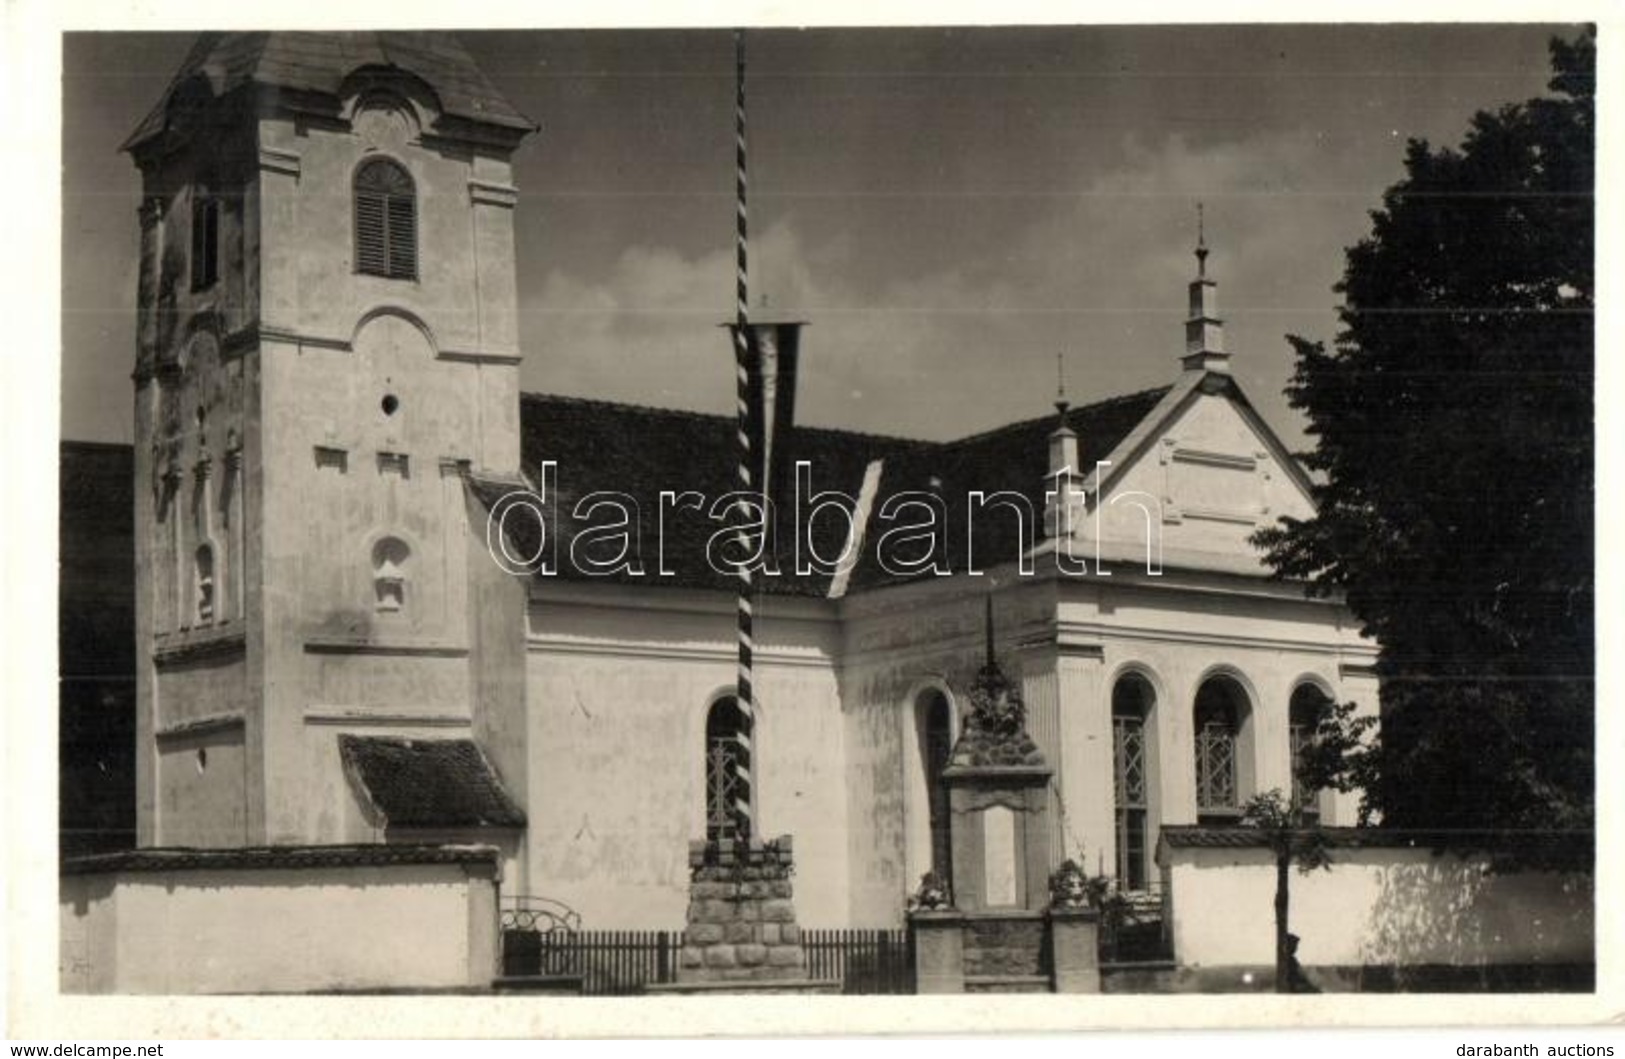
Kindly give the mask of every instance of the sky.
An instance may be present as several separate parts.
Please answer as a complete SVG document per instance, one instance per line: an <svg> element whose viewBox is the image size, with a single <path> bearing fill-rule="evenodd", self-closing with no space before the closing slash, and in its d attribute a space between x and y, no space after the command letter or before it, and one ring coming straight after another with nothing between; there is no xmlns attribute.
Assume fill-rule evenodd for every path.
<svg viewBox="0 0 1625 1059"><path fill-rule="evenodd" d="M953 438L1050 411L1060 366L1074 404L1168 383L1178 374L1199 200L1233 368L1245 391L1291 446L1303 446L1302 421L1281 395L1294 366L1285 334L1332 339L1344 249L1366 235L1383 190L1401 177L1407 138L1457 145L1474 113L1545 93L1549 38L1563 26L1398 25L769 29L748 32L752 319L805 319L798 422L933 439ZM726 30L471 32L460 36L496 86L541 128L516 153L518 273L524 389L729 414L733 403L732 351L722 329L733 310L733 41ZM62 436L79 440L130 441L139 181L120 143L161 94L192 41L191 34L75 33L63 36Z"/></svg>

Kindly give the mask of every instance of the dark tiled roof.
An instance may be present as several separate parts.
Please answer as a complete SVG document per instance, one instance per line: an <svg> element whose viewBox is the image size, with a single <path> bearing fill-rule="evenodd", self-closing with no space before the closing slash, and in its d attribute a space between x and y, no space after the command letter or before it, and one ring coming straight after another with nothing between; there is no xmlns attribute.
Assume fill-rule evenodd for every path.
<svg viewBox="0 0 1625 1059"><path fill-rule="evenodd" d="M722 526L694 511L668 512L663 541L669 577L655 577L660 492L694 490L712 501L734 488L735 423L728 417L539 394L523 394L521 407L522 457L529 481L541 485L543 461L556 462L555 495L546 496L545 527L554 537L559 577L589 579L569 561L571 531L581 525L567 515L584 495L605 490L627 493L638 503L646 577L622 579L635 583L718 589L732 588L734 581L705 562L707 540ZM953 570L965 567L964 541L969 492L1014 490L1027 498L1042 516L1049 436L1058 423L1052 414L955 441L939 443L811 427L795 426L787 441L790 459L811 461L813 491L836 490L857 497L869 462L884 461L861 562L850 577L852 588L870 587L898 580L874 563L875 520L886 498L909 489L942 493L949 518L943 535ZM1162 387L1068 410L1066 424L1080 436L1080 462L1085 471L1111 451L1150 411L1168 390ZM787 502L777 511L782 575L758 580L765 593L823 596L830 586L828 576L795 576L789 559L795 520ZM1008 514L990 505L978 513L973 539L1002 545L979 548L974 560L983 568L1015 558ZM845 542L844 520L826 516L813 524L813 543L822 556L837 555ZM476 477L470 484L488 507L517 484ZM528 520L515 517L514 554L534 555L537 537L519 526Z"/></svg>
<svg viewBox="0 0 1625 1059"><path fill-rule="evenodd" d="M364 794L389 828L523 827L526 818L476 743L468 739L416 739L357 736L343 733L339 738L344 766L364 790Z"/></svg>
<svg viewBox="0 0 1625 1059"><path fill-rule="evenodd" d="M151 871L251 869L294 869L375 866L399 864L478 864L496 867L500 851L489 845L376 843L351 845L279 846L208 849L165 847L133 850L91 856L63 858L59 872L64 875L127 871Z"/></svg>
<svg viewBox="0 0 1625 1059"><path fill-rule="evenodd" d="M976 568L985 569L1016 558L1013 516L1007 509L989 503L977 509L972 520L971 492L1013 491L1025 496L1040 523L1031 529L1035 540L1042 539L1042 518L1045 506L1050 436L1058 427L1058 416L1049 415L1011 424L966 438L918 449L887 465L875 510L889 497L905 491L940 492L948 510L943 540L951 569L959 573L973 557ZM1086 475L1098 460L1105 459L1163 398L1169 386L1118 396L1067 410L1066 426L1078 435L1079 472ZM854 588L872 587L904 580L875 563L872 534L863 553L865 560L851 577Z"/></svg>
<svg viewBox="0 0 1625 1059"><path fill-rule="evenodd" d="M615 491L630 495L637 504L642 533L641 550L649 575L657 571L657 539L661 491L702 493L708 505L735 488L735 422L727 417L550 395L521 395L522 457L529 481L541 485L544 460L557 463L554 494L547 496L544 514L548 531L556 533L560 575L584 577L569 559L573 530L585 525L568 516L581 498L595 491ZM921 442L837 430L796 427L788 442L790 460L804 459L812 462L814 490L837 489L856 495L868 461L917 449ZM638 583L653 581L666 586L713 588L731 587L734 582L706 562L707 542L721 525L695 510L668 511L663 542L670 577L623 578ZM784 576L760 579L764 593L822 594L827 587L827 577L794 578L787 562ZM825 518L815 523L815 542L824 554L837 555L846 537L841 519ZM793 516L786 503L777 512L781 538L787 540ZM516 554L533 555L532 539L515 545Z"/></svg>
<svg viewBox="0 0 1625 1059"><path fill-rule="evenodd" d="M418 76L434 90L444 113L459 118L528 132L537 126L513 107L489 81L454 35L442 32L274 32L201 34L159 103L130 136L124 147L129 150L162 130L169 102L176 89L198 73L207 78L213 95L220 97L248 83L335 95L347 75L364 66L394 66Z"/></svg>

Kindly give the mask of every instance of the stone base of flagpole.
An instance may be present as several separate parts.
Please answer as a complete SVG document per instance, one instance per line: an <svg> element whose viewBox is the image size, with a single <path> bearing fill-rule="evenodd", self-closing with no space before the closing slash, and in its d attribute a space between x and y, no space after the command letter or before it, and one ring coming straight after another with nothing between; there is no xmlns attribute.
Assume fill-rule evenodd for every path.
<svg viewBox="0 0 1625 1059"><path fill-rule="evenodd" d="M727 992L731 987L750 992L840 992L839 980L815 981L809 977L807 958L794 908L792 838L786 835L770 841L691 841L689 851L691 878L687 923L675 983L651 988L663 992Z"/></svg>

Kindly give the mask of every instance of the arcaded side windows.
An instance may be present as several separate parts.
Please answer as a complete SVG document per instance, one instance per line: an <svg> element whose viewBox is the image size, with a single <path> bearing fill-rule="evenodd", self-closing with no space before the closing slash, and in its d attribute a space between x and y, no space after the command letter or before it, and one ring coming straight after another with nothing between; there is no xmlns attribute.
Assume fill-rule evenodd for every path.
<svg viewBox="0 0 1625 1059"><path fill-rule="evenodd" d="M359 273L400 279L416 279L418 275L416 198L413 180L403 167L386 159L374 159L361 166L356 174L354 184L355 222L355 267Z"/></svg>
<svg viewBox="0 0 1625 1059"><path fill-rule="evenodd" d="M751 735L746 717L734 696L725 696L715 701L709 709L706 726L705 785L707 839L712 842L722 839L748 840L751 835Z"/></svg>
<svg viewBox="0 0 1625 1059"><path fill-rule="evenodd" d="M402 540L386 536L374 545L372 559L376 610L383 612L399 612L406 606L407 578L407 566L411 551Z"/></svg>

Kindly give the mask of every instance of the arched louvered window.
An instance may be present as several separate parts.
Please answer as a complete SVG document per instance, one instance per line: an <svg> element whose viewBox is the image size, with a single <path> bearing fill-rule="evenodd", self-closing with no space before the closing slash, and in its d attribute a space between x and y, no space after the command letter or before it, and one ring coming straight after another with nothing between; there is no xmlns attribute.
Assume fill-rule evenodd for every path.
<svg viewBox="0 0 1625 1059"><path fill-rule="evenodd" d="M417 279L417 226L415 190L411 177L400 165L385 159L374 159L361 166L354 180L356 270L361 273L392 278Z"/></svg>

